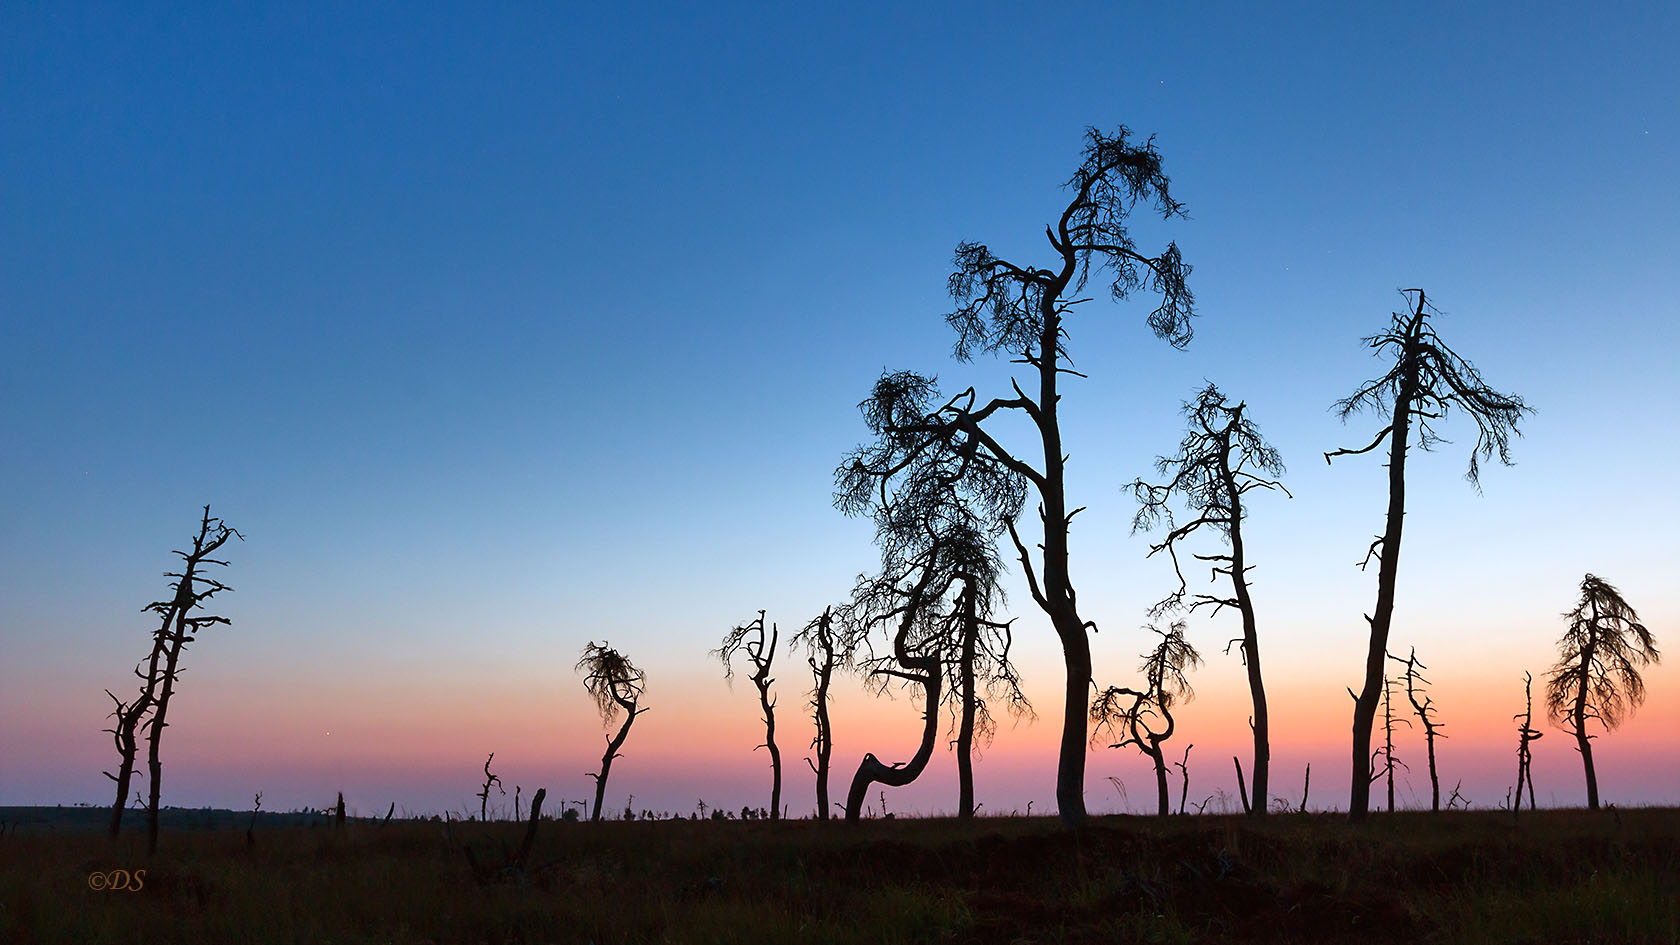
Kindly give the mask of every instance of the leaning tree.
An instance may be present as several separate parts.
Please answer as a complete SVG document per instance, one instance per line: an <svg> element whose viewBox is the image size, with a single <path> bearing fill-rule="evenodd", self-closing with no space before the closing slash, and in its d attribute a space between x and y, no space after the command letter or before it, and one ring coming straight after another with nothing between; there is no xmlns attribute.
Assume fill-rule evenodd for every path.
<svg viewBox="0 0 1680 945"><path fill-rule="evenodd" d="M732 681L734 674L733 659L744 655L754 668L750 678L758 692L766 732L765 743L759 747L767 748L773 772L769 818L773 822L779 820L782 777L781 755L775 741L775 699L770 695L771 673L779 637L774 623L767 634L765 624L765 611L760 610L754 620L732 628L724 637L719 648L711 652L723 663L726 680Z"/></svg>
<svg viewBox="0 0 1680 945"><path fill-rule="evenodd" d="M1232 406L1214 384L1209 384L1184 406L1189 428L1175 455L1157 458L1157 471L1168 479L1159 485L1136 480L1131 487L1141 506L1133 522L1133 533L1164 522L1167 532L1161 541L1150 546L1149 557L1166 550L1172 562L1180 586L1152 609L1155 617L1186 604L1190 610L1211 605L1214 614L1229 606L1240 614L1242 635L1230 643L1238 646L1247 671L1252 709L1250 722L1253 744L1252 799L1244 805L1254 818L1265 815L1269 794L1269 716L1261 669L1256 617L1248 577L1249 565L1242 527L1247 512L1243 497L1255 488L1287 491L1276 478L1284 468L1277 450L1264 441L1242 402ZM1189 594L1177 546L1205 526L1220 534L1227 547L1226 553L1194 554L1195 559L1211 563L1212 579L1227 578L1231 593ZM1175 497L1188 507L1189 517L1180 522L1174 519L1170 503Z"/></svg>
<svg viewBox="0 0 1680 945"><path fill-rule="evenodd" d="M1379 562L1377 599L1373 612L1367 616L1369 638L1363 686L1355 696L1349 822L1361 822L1368 816L1371 775L1371 741L1376 712L1383 694L1385 662L1394 609L1405 506L1405 472L1409 449L1415 445L1427 451L1442 440L1431 425L1456 410L1470 416L1478 432L1465 477L1479 489L1479 460L1494 457L1509 466L1509 441L1524 413L1531 412L1520 397L1501 393L1485 384L1476 368L1441 341L1430 319L1438 313L1420 288L1403 291L1410 304L1404 313L1394 313L1388 330L1364 340L1377 356L1393 357L1395 363L1384 375L1366 382L1335 406L1343 420L1366 409L1384 415L1388 422L1367 445L1354 449L1340 449L1324 454L1328 464L1334 456L1364 454L1388 443L1388 502L1384 532L1371 543L1361 568L1375 555Z"/></svg>
<svg viewBox="0 0 1680 945"><path fill-rule="evenodd" d="M591 821L601 820L606 786L613 760L621 756L620 750L635 719L647 709L638 705L645 690L645 672L604 641L598 644L592 641L585 647L575 670L584 673L584 687L596 704L604 725L610 726L621 710L626 717L616 734L608 737L600 772L588 774L595 780L595 797Z"/></svg>
<svg viewBox="0 0 1680 945"><path fill-rule="evenodd" d="M144 610L160 617L159 627L153 631L151 655L133 670L142 682L138 695L128 703L105 691L115 704L113 728L104 730L112 734L119 754L118 772L104 772L117 784L109 830L111 837L118 836L135 768L141 729L145 730L148 742L149 800L147 811L148 851L155 852L158 840L161 785L161 742L169 708L180 673L179 660L187 645L197 639L198 632L215 624L230 625L228 618L195 613L212 597L230 587L202 573L207 566L227 566L227 562L210 557L231 538L244 538L239 532L211 514L208 504L203 510L199 532L194 536L190 550L172 552L183 560L182 571L166 573L174 593L169 599L148 604Z"/></svg>
<svg viewBox="0 0 1680 945"><path fill-rule="evenodd" d="M1107 733L1118 739L1110 748L1134 746L1152 760L1156 774L1159 816L1170 815L1170 793L1163 745L1176 731L1172 708L1175 702L1188 702L1194 694L1185 674L1201 663L1200 655L1184 637L1185 621L1176 619L1165 631L1153 625L1146 627L1161 638L1154 649L1145 655L1139 669L1145 679L1144 690L1110 686L1095 697L1089 711L1098 735ZM1183 765L1187 791L1187 749Z"/></svg>
<svg viewBox="0 0 1680 945"><path fill-rule="evenodd" d="M1644 702L1645 685L1639 668L1661 661L1652 634L1614 586L1589 573L1580 583L1581 597L1576 607L1563 615L1569 625L1559 642L1560 658L1547 677L1547 707L1550 718L1560 729L1574 736L1584 766L1589 810L1599 808L1598 788L1588 725L1595 721L1605 733L1614 729Z"/></svg>
<svg viewBox="0 0 1680 945"><path fill-rule="evenodd" d="M1069 568L1069 529L1078 508L1070 508L1065 483L1066 454L1060 421L1062 375L1081 376L1068 356L1068 318L1094 267L1103 272L1113 299L1123 301L1142 288L1162 297L1147 320L1155 334L1180 348L1190 340L1193 297L1185 282L1190 270L1173 242L1154 257L1139 251L1128 229L1128 219L1141 201L1166 218L1185 215L1184 206L1173 199L1153 139L1134 144L1124 126L1112 135L1088 128L1081 163L1067 183L1072 196L1045 233L1051 255L1048 268L999 258L984 243L960 242L947 286L957 308L945 317L957 334L953 355L965 363L978 353L1001 355L1026 366L1032 376L1026 388L1012 381L1012 395L982 401L971 387L922 414L898 417L876 431L882 442L909 453L934 441L963 456L982 456L1012 472L1036 491L1043 532L1036 559L1013 525L1017 507L1004 516L1034 601L1049 618L1061 642L1066 670L1064 711L1057 772L1057 803L1064 824L1079 825L1087 818L1083 793L1086 757L1087 697L1092 680L1089 634L1095 624L1081 616ZM1036 434L1023 447L1007 448L998 436L1011 417L1022 418ZM932 385L929 379L908 373L883 375L882 383ZM890 478L901 472L889 465L875 471Z"/></svg>

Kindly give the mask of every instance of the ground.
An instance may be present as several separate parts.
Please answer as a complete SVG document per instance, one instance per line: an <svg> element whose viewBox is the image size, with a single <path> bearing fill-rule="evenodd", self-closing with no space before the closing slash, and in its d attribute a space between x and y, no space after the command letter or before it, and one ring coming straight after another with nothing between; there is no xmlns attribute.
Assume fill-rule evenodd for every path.
<svg viewBox="0 0 1680 945"><path fill-rule="evenodd" d="M1602 811L1396 813L1354 829L1332 814L1283 814L1255 826L1238 817L1104 817L1073 833L1048 818L840 822L542 822L525 869L508 866L525 828L515 823L353 822L344 827L259 824L248 843L243 825L165 830L159 854L148 859L139 832L113 843L96 831L37 829L0 835L0 943L548 943L1249 942L1680 943L1680 809ZM90 875L145 870L138 890L91 889Z"/></svg>

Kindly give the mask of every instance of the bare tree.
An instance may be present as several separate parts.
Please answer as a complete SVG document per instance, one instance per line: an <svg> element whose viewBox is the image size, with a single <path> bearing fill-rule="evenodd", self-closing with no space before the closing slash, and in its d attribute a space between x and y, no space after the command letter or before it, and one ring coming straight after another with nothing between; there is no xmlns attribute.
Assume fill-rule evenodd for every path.
<svg viewBox="0 0 1680 945"><path fill-rule="evenodd" d="M1175 725L1171 710L1174 702L1188 702L1195 695L1184 673L1200 664L1200 655L1184 637L1185 622L1177 619L1165 631L1152 624L1146 627L1161 638L1152 651L1145 655L1139 669L1146 679L1144 691L1111 686L1099 694L1091 704L1089 712L1098 736L1107 733L1118 740L1108 746L1112 748L1136 747L1153 761L1156 773L1159 816L1171 814L1167 769L1163 745L1173 734Z"/></svg>
<svg viewBox="0 0 1680 945"><path fill-rule="evenodd" d="M1520 808L1525 783L1527 788L1531 810L1536 809L1532 781L1532 757L1530 744L1543 737L1543 733L1532 727L1532 674L1525 671L1525 711L1512 717L1520 722L1518 729L1519 741L1518 752L1518 772L1512 809L1514 817Z"/></svg>
<svg viewBox="0 0 1680 945"><path fill-rule="evenodd" d="M1437 769L1435 742L1437 738L1447 738L1440 731L1443 725L1434 720L1435 710L1431 696L1424 694L1420 702L1421 687L1430 683L1417 670L1428 668L1417 659L1414 646L1405 660L1390 654L1388 658L1407 667L1404 674L1407 697L1425 730L1428 766L1432 792L1432 811L1440 811L1440 787Z"/></svg>
<svg viewBox="0 0 1680 945"><path fill-rule="evenodd" d="M976 744L989 745L997 727L988 702L1001 699L1016 719L1033 716L1032 705L1021 689L1019 674L1010 657L1013 622L990 619L1004 595L998 583L1003 569L989 541L979 549L983 554L959 573L954 602L940 622L946 652L955 652L955 658L947 660L949 704L953 713L955 733L951 745L957 755L959 789L958 820L972 819L976 811L973 762Z"/></svg>
<svg viewBox="0 0 1680 945"><path fill-rule="evenodd" d="M936 647L936 636L928 630L935 621L935 602L944 594L952 579L944 565L947 543L936 535L929 545L898 568L884 567L881 576L861 579L853 597L860 614L842 645L850 652L865 651L870 655L853 659L864 670L866 685L879 691L895 679L921 688L925 695L924 729L918 749L908 762L890 765L882 762L872 753L867 752L852 780L846 799L845 816L849 823L860 819L869 788L874 784L898 787L911 783L924 771L936 744L943 682L943 655ZM893 627L889 654L875 657L870 639L872 629L878 627Z"/></svg>
<svg viewBox="0 0 1680 945"><path fill-rule="evenodd" d="M836 471L836 505L849 515L868 514L874 520L883 563L877 578L859 578L839 645L848 662L865 670L865 682L879 688L895 681L922 687L928 698L923 748L903 767L882 765L871 753L855 775L847 803L847 819L855 819L871 782L901 787L917 777L931 754L938 729L938 714L949 690L957 694L955 743L959 754L959 808L972 813L972 748L976 735L989 736L991 719L977 693L980 678L994 695L1001 690L1014 709L1025 707L1009 657L1009 627L990 618L1002 595L996 537L1007 528L1024 500L1026 481L996 456L948 439L927 436L913 429L939 395L933 381L909 373L883 376L861 408L877 443L849 454ZM889 653L877 656L872 645L876 629L890 633Z"/></svg>
<svg viewBox="0 0 1680 945"><path fill-rule="evenodd" d="M1151 545L1149 556L1166 551L1171 558L1180 586L1154 608L1154 616L1187 603L1190 610L1212 605L1214 615L1227 606L1235 609L1241 617L1242 635L1226 646L1237 645L1247 671L1252 709L1250 724L1253 742L1252 803L1245 793L1245 808L1256 818L1266 813L1269 788L1269 716L1261 669L1256 617L1247 574L1250 569L1241 526L1247 512L1242 498L1253 489L1287 490L1274 478L1285 470L1278 452L1264 440L1241 402L1232 407L1215 385L1209 384L1183 407L1190 428L1174 456L1157 458L1157 470L1169 480L1157 486L1137 480L1130 486L1141 505L1133 524L1133 533L1164 523L1168 532L1160 543ZM1226 577L1231 583L1231 594L1188 594L1177 546L1206 525L1224 537L1228 553L1194 555L1197 560L1211 562L1212 578ZM1189 508L1192 517L1181 523L1175 521L1169 503L1176 496Z"/></svg>
<svg viewBox="0 0 1680 945"><path fill-rule="evenodd" d="M770 676L779 636L773 623L767 636L765 626L765 611L760 610L754 620L731 629L724 637L721 646L712 652L723 664L727 681L733 679L732 658L744 654L753 666L754 674L750 677L758 692L766 729L766 739L762 747L768 748L773 774L769 819L775 821L779 819L782 772L780 753L775 741L774 699L770 696L770 686L774 681Z"/></svg>
<svg viewBox="0 0 1680 945"><path fill-rule="evenodd" d="M1466 476L1479 489L1479 460L1496 456L1500 462L1509 465L1509 442L1523 414L1531 411L1519 397L1498 392L1486 385L1475 368L1441 341L1429 319L1439 312L1429 304L1422 289L1405 290L1410 307L1403 313L1394 313L1388 330L1364 340L1375 354L1393 356L1395 365L1381 377L1368 381L1336 405L1342 420L1367 409L1387 415L1388 422L1365 447L1325 453L1327 464L1335 456L1367 453L1387 442L1389 492L1385 529L1370 545L1362 569L1374 555L1379 561L1377 601L1372 613L1366 616L1370 633L1362 690L1355 695L1349 821L1360 822L1368 815L1372 752L1370 746L1375 716L1384 683L1384 667L1393 614L1405 508L1405 471L1414 425L1417 431L1416 445L1427 451L1441 440L1431 425L1456 409L1470 416L1479 430Z"/></svg>
<svg viewBox="0 0 1680 945"><path fill-rule="evenodd" d="M1556 726L1575 737L1585 770L1589 810L1599 808L1598 785L1593 761L1588 723L1596 721L1605 733L1613 730L1643 703L1646 689L1639 668L1661 661L1653 637L1615 587L1589 573L1580 583L1581 597L1576 607L1562 616L1570 623L1559 643L1560 660L1549 673L1547 688L1548 715Z"/></svg>
<svg viewBox="0 0 1680 945"><path fill-rule="evenodd" d="M1383 745L1374 751L1371 759L1372 781L1382 778L1386 779L1387 793L1387 811L1392 814L1395 809L1394 774L1396 766L1410 768L1405 762L1398 759L1394 753L1393 734L1393 725L1397 721L1410 727L1410 721L1403 718L1395 719L1392 708L1393 679L1385 675L1383 681L1382 698L1384 741ZM1379 756L1384 760L1379 770L1376 760Z"/></svg>
<svg viewBox="0 0 1680 945"><path fill-rule="evenodd" d="M1089 633L1094 624L1080 616L1068 562L1069 527L1079 509L1069 509L1064 472L1067 459L1059 419L1061 376L1075 372L1067 353L1067 319L1094 266L1111 274L1110 295L1119 301L1144 288L1162 297L1147 321L1158 336L1181 348L1190 341L1193 297L1185 282L1190 270L1172 242L1156 257L1138 252L1126 222L1141 200L1165 218L1184 215L1184 207L1172 198L1153 139L1133 145L1124 126L1112 135L1088 128L1082 161L1066 185L1074 194L1045 233L1053 259L1049 268L1018 264L995 256L985 244L964 241L957 246L948 288L957 308L946 317L957 334L954 356L966 362L977 353L1003 354L1036 374L1032 395L1014 382L1012 395L982 402L971 387L932 410L893 415L877 428L878 445L855 456L861 478L896 476L904 468L897 464L936 442L963 457L982 457L1007 469L1037 492L1043 532L1037 562L1013 526L1023 496L1014 488L984 497L1001 505L1035 603L1048 615L1061 642L1066 670L1064 715L1057 774L1057 802L1064 824L1079 825L1087 818L1083 794L1087 738L1087 697L1092 678ZM1026 419L1038 436L1026 453L1007 449L994 435L1010 414ZM879 401L883 388L932 388L931 379L907 373L884 375L875 395Z"/></svg>
<svg viewBox="0 0 1680 945"><path fill-rule="evenodd" d="M110 716L115 719L111 732L119 754L118 773L105 772L118 786L109 829L111 837L118 836L137 758L140 733L144 731L148 741L149 802L147 808L148 852L156 852L161 784L161 739L180 672L179 660L187 645L196 640L199 631L217 624L230 624L228 618L194 613L212 597L230 587L205 575L202 569L212 566L226 566L228 562L211 557L231 538L244 538L239 532L211 515L206 505L190 550L172 552L183 560L182 571L166 573L174 593L169 600L152 602L142 610L155 614L161 622L154 632L150 656L134 669L142 684L138 696L128 703L105 691L117 706Z"/></svg>
<svg viewBox="0 0 1680 945"><path fill-rule="evenodd" d="M604 725L610 725L622 709L626 717L617 734L609 737L599 773L588 774L595 780L596 789L591 821L599 821L602 815L605 790L613 760L621 756L620 750L636 717L648 709L637 706L645 690L645 673L628 659L604 641L598 644L592 641L584 649L575 670L585 674L584 687L595 702Z"/></svg>
<svg viewBox="0 0 1680 945"><path fill-rule="evenodd" d="M504 797L506 792L502 786L501 779L490 771L490 765L494 755L493 751L487 758L484 767L485 782L478 795L481 800L481 822L487 822L487 803L490 789L493 785Z"/></svg>
<svg viewBox="0 0 1680 945"><path fill-rule="evenodd" d="M816 777L817 818L826 821L831 816L828 786L833 741L829 707L829 690L837 659L835 622L837 618L834 607L830 606L820 615L809 622L793 639L794 644L803 644L808 650L807 660L813 679L810 702L815 731L811 745L816 759L805 758ZM838 619L845 620L847 615L843 607Z"/></svg>

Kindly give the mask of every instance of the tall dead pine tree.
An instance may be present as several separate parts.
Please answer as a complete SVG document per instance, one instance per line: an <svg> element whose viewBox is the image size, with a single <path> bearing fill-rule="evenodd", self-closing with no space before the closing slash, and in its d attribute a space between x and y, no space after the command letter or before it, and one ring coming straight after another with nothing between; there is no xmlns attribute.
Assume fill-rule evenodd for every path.
<svg viewBox="0 0 1680 945"><path fill-rule="evenodd" d="M1652 634L1614 587L1589 573L1580 582L1581 597L1576 607L1562 616L1570 623L1559 643L1560 660L1550 672L1547 687L1547 708L1552 722L1574 737L1584 765L1589 809L1599 808L1599 793L1592 751L1589 723L1597 723L1605 733L1613 730L1645 701L1645 685L1639 668L1661 661Z"/></svg>
<svg viewBox="0 0 1680 945"><path fill-rule="evenodd" d="M1509 441L1522 415L1530 411L1519 397L1499 393L1485 384L1475 368L1442 342L1429 319L1438 312L1429 304L1422 289L1404 292L1412 304L1405 313L1394 313L1388 330L1364 340L1376 354L1394 357L1394 365L1383 376L1366 382L1335 406L1343 420L1366 409L1381 413L1389 421L1366 446L1325 453L1327 464L1334 456L1364 454L1388 443L1388 501L1384 532L1372 542L1361 568L1375 555L1379 563L1377 598L1373 612L1367 615L1369 638L1362 689L1356 694L1352 730L1352 771L1349 808L1349 822L1361 822L1368 815L1370 787L1373 782L1371 741L1376 712L1383 694L1385 662L1394 609L1405 508L1405 471L1409 450L1414 444L1427 451L1440 440L1431 425L1456 409L1473 419L1479 431L1466 476L1476 486L1479 478L1479 459L1494 457L1509 465Z"/></svg>
<svg viewBox="0 0 1680 945"><path fill-rule="evenodd" d="M1256 425L1246 414L1246 403L1233 404L1211 383L1183 407L1190 427L1176 454L1156 460L1157 471L1170 479L1157 486L1138 480L1131 487L1140 504L1132 532L1151 528L1164 521L1168 533L1160 543L1151 545L1149 556L1166 550L1172 561L1180 587L1152 609L1155 616L1182 605L1189 597L1189 609L1212 605L1214 614L1229 606L1240 614L1242 635L1230 642L1240 647L1249 685L1252 710L1250 721L1253 746L1252 797L1245 797L1245 808L1254 818L1266 815L1269 793L1269 715L1261 668L1256 612L1247 575L1250 570L1242 527L1247 513L1243 496L1255 489L1275 489L1290 494L1275 478L1285 470L1278 452L1262 438ZM1227 553L1194 555L1199 560L1212 562L1212 577L1230 580L1230 593L1189 595L1178 555L1178 546L1205 525L1225 538ZM1180 523L1174 519L1169 502L1176 497L1188 507L1190 516Z"/></svg>
<svg viewBox="0 0 1680 945"><path fill-rule="evenodd" d="M127 703L105 690L116 706L111 716L116 721L110 730L119 753L118 772L105 772L117 785L109 831L113 838L118 835L136 763L140 733L145 732L148 743L149 802L147 808L148 852L156 852L161 785L161 742L169 708L179 677L181 656L188 644L197 639L197 633L209 626L231 624L227 618L195 613L212 597L230 587L205 575L203 568L228 565L212 556L231 538L244 538L239 532L211 515L207 504L189 550L172 552L183 560L182 571L166 573L174 593L169 599L148 604L143 610L159 617L159 627L154 631L150 656L134 669L142 684L138 695Z"/></svg>
<svg viewBox="0 0 1680 945"><path fill-rule="evenodd" d="M1405 660L1390 654L1389 659L1406 666L1404 675L1407 697L1425 730L1428 766L1432 792L1432 811L1440 811L1440 788L1437 770L1435 743L1437 738L1447 738L1440 731L1443 725L1434 719L1435 710L1431 696L1423 693L1422 687L1430 683L1417 670L1428 668L1416 659L1415 646Z"/></svg>
<svg viewBox="0 0 1680 945"><path fill-rule="evenodd" d="M621 710L626 716L617 734L609 737L599 773L590 773L596 784L592 821L599 821L602 815L605 790L613 760L621 756L620 750L636 717L648 710L637 705L645 690L645 673L627 658L604 642L598 644L591 641L585 648L575 670L585 673L584 687L595 702L604 724L610 725Z"/></svg>
<svg viewBox="0 0 1680 945"><path fill-rule="evenodd" d="M758 692L767 736L763 745L769 752L773 774L769 815L771 821L779 820L782 777L781 757L775 741L774 699L770 694L770 686L774 681L770 676L779 636L774 623L766 636L765 611L760 610L754 620L731 629L724 637L721 646L712 652L724 665L726 680L733 680L733 658L744 654L753 667L751 679Z"/></svg>

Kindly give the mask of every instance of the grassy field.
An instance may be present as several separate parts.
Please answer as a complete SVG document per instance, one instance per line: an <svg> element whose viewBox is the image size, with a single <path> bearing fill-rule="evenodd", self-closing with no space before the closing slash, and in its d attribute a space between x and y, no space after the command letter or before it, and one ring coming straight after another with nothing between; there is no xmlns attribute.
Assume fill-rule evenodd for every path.
<svg viewBox="0 0 1680 945"><path fill-rule="evenodd" d="M544 822L525 870L500 869L524 829L519 824L354 823L345 827L259 827L249 847L242 828L166 833L160 854L148 861L138 835L114 844L94 833L23 834L0 837L0 943L374 943L869 942L1395 942L1680 943L1680 810L1633 809L1603 812L1541 811L1518 820L1498 812L1378 815L1366 829L1350 829L1333 815L1281 815L1256 828L1235 817L1103 818L1077 834L1061 830L1053 819L905 820L844 824L691 821L582 823ZM139 891L92 890L91 872L145 869Z"/></svg>

